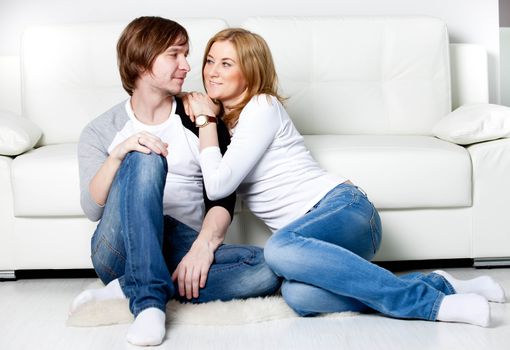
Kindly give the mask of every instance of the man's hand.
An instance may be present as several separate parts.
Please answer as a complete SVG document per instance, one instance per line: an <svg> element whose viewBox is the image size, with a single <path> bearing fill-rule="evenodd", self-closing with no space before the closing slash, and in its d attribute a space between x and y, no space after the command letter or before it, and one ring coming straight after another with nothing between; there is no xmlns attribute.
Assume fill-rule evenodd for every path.
<svg viewBox="0 0 510 350"><path fill-rule="evenodd" d="M135 134L128 138L124 141L115 147L111 154L111 156L116 158L117 160L122 161L128 152L137 151L142 153L149 154L151 151L157 154L161 155L165 157L168 155L168 144L164 142L158 137L146 131L142 131Z"/></svg>
<svg viewBox="0 0 510 350"><path fill-rule="evenodd" d="M179 293L181 297L186 296L187 299L198 298L199 294L199 288L204 288L206 284L208 273L211 265L214 259L214 250L209 243L210 242L198 238L193 244L190 250L181 261L172 275L172 281L178 281Z"/></svg>

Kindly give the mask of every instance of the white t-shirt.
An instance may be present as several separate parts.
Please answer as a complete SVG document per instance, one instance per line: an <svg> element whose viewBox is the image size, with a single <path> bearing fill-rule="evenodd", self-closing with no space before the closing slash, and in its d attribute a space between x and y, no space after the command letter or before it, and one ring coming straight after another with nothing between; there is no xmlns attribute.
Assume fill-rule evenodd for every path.
<svg viewBox="0 0 510 350"><path fill-rule="evenodd" d="M200 163L208 196L212 199L223 197L237 188L237 192L247 207L273 231L277 230L297 219L304 214L333 188L348 179L341 176L331 174L322 169L307 150L303 140L283 106L275 97L267 95L259 95L252 98L242 111L236 126L232 131L232 140L223 158L218 147L207 147L200 152Z"/></svg>

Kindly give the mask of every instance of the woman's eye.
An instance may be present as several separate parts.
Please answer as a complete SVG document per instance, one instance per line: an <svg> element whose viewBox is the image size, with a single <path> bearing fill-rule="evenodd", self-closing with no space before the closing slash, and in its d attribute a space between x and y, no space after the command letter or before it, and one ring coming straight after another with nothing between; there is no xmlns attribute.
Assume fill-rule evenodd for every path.
<svg viewBox="0 0 510 350"><path fill-rule="evenodd" d="M223 65L225 67L231 67L231 64L226 62L224 62Z"/></svg>

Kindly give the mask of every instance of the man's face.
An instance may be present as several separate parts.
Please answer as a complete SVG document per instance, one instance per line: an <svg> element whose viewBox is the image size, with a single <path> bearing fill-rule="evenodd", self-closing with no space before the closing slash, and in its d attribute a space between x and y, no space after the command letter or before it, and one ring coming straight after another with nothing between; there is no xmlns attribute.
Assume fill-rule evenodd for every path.
<svg viewBox="0 0 510 350"><path fill-rule="evenodd" d="M146 85L151 89L165 95L175 95L181 92L182 86L187 73L191 70L187 58L189 50L189 46L187 43L183 45L173 45L168 48L162 53L156 57L151 70L142 73L140 81L141 85Z"/></svg>

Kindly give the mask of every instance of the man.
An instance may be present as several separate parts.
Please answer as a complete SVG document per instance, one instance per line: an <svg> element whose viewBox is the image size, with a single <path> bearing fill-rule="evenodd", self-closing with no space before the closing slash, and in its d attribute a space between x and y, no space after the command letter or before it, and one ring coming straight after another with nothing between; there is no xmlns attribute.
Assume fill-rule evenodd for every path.
<svg viewBox="0 0 510 350"><path fill-rule="evenodd" d="M82 292L71 304L71 313L88 301L127 297L135 320L128 330L127 340L134 345L159 345L165 336L165 305L171 297L201 302L265 295L272 293L279 287L279 280L265 264L262 250L257 247L222 244L233 215L235 193L220 201L209 201L204 189L199 161L198 129L185 113L181 100L177 97L190 67L186 59L188 52L188 36L186 30L176 22L159 17L140 17L131 22L124 30L117 44L118 64L123 86L131 97L98 117L83 129L78 148L81 189L81 206L91 220L101 220L91 240L92 261L97 274L106 285L103 289ZM221 121L210 117L208 121L217 123L218 132L222 137L221 147L224 152L229 141L228 131Z"/></svg>

